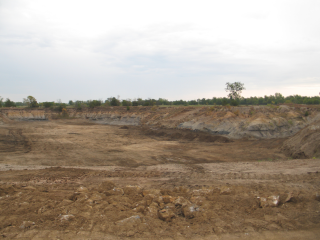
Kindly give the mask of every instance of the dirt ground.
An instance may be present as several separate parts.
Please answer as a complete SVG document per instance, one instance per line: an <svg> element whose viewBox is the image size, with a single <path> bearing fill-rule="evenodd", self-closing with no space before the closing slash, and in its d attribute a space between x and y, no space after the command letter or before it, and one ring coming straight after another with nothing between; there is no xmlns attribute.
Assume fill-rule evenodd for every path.
<svg viewBox="0 0 320 240"><path fill-rule="evenodd" d="M319 159L289 159L279 150L286 139L248 140L231 140L224 137L186 130L129 126L114 126L94 124L87 120L67 120L23 122L15 122L0 126L0 236L9 239L184 239L320 239L320 168Z"/></svg>

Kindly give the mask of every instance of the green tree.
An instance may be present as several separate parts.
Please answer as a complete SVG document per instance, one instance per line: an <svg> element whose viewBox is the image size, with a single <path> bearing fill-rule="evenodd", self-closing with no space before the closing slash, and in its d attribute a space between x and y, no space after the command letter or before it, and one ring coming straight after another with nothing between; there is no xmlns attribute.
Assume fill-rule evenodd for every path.
<svg viewBox="0 0 320 240"><path fill-rule="evenodd" d="M4 104L5 107L16 107L16 106L15 102L9 100L11 99L7 98Z"/></svg>
<svg viewBox="0 0 320 240"><path fill-rule="evenodd" d="M114 97L113 97L110 102L110 105L113 106L120 106L120 101Z"/></svg>
<svg viewBox="0 0 320 240"><path fill-rule="evenodd" d="M38 104L36 99L32 96L28 96L28 97L23 99L23 101L27 106L31 108L38 107L39 107L39 104Z"/></svg>
<svg viewBox="0 0 320 240"><path fill-rule="evenodd" d="M48 108L53 107L55 103L53 102L44 102L41 104L45 107L43 108Z"/></svg>
<svg viewBox="0 0 320 240"><path fill-rule="evenodd" d="M3 103L3 99L0 95L0 109L2 107Z"/></svg>
<svg viewBox="0 0 320 240"><path fill-rule="evenodd" d="M244 84L240 82L238 82L230 83L228 82L227 81L225 90L230 93L228 95L228 96L230 100L235 100L237 101L241 99L242 98L241 96L242 90L245 90Z"/></svg>

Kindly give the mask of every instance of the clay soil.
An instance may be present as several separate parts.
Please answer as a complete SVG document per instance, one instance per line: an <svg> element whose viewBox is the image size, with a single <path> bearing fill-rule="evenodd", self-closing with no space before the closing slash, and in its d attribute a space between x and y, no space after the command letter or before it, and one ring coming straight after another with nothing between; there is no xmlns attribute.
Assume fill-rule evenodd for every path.
<svg viewBox="0 0 320 240"><path fill-rule="evenodd" d="M24 122L15 122L0 126L0 237L11 239L186 239L320 239L320 168L319 159L289 159L279 150L286 139L250 140L231 140L225 137L186 130L130 126L112 126L95 124L86 120L65 120Z"/></svg>

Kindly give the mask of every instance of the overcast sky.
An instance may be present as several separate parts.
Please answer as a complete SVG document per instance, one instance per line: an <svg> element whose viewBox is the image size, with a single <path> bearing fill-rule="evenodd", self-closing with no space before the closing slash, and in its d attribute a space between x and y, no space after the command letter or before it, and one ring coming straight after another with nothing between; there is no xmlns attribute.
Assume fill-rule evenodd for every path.
<svg viewBox="0 0 320 240"><path fill-rule="evenodd" d="M270 0L266 1L252 0L213 0L207 1L169 0L154 1L146 0L92 0L88 1L74 0L0 0L0 96L19 102L30 94L40 101L56 101L60 99L64 102L71 100L105 99L109 97L119 95L121 99L136 98L165 98L170 100L221 97L228 96L224 89L226 83L239 81L245 84L246 90L242 92L244 97L270 95L279 92L286 96L296 94L307 96L318 96L320 91L320 0Z"/></svg>

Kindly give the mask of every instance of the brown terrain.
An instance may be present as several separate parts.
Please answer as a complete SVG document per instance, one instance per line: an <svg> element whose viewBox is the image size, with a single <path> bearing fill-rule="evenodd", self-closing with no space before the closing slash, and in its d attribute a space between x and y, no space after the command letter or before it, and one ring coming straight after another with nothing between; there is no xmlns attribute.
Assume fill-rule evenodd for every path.
<svg viewBox="0 0 320 240"><path fill-rule="evenodd" d="M133 107L128 111L122 107L86 109L79 111L70 108L65 116L51 110L0 109L0 238L9 239L200 239L319 239L320 233L320 108L314 107L284 105L268 107Z"/></svg>

